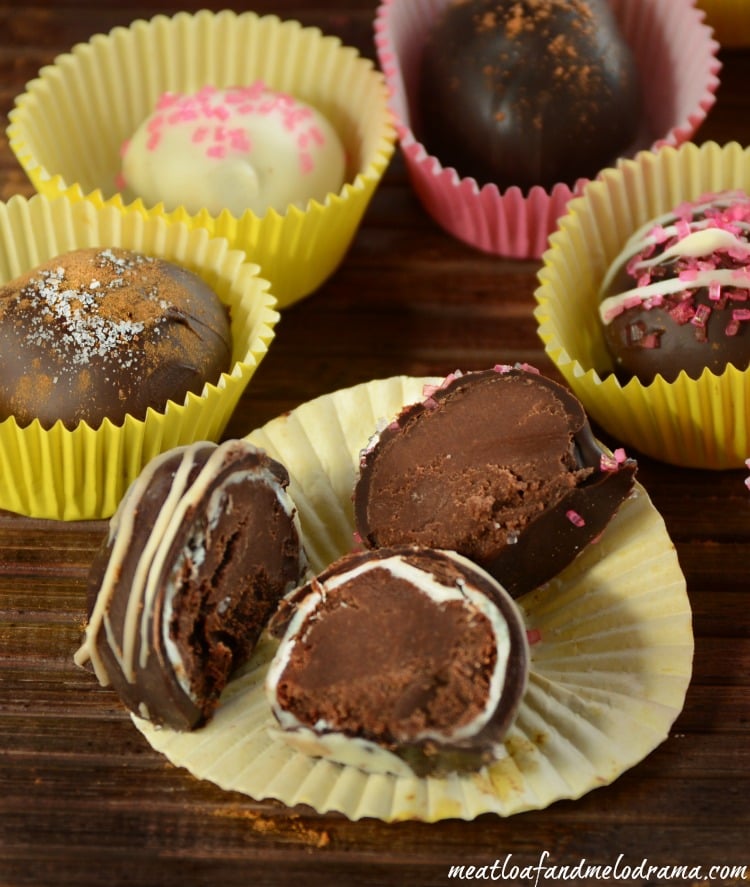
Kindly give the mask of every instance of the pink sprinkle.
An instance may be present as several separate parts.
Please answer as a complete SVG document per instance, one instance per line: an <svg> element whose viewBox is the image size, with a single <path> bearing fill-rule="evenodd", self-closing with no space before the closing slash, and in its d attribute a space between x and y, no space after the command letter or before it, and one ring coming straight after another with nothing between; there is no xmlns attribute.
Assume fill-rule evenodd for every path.
<svg viewBox="0 0 750 887"><path fill-rule="evenodd" d="M614 450L612 454L603 453L600 458L600 471L614 471L627 461L627 456L624 448L621 447Z"/></svg>
<svg viewBox="0 0 750 887"><path fill-rule="evenodd" d="M691 320L695 313L690 301L686 300L679 303L673 308L669 312L670 317L678 324L681 325Z"/></svg>
<svg viewBox="0 0 750 887"><path fill-rule="evenodd" d="M660 347L660 333L656 332L651 332L641 337L638 343L639 347L646 349L655 349Z"/></svg>
<svg viewBox="0 0 750 887"><path fill-rule="evenodd" d="M569 509L566 513L567 519L575 526L579 528L585 526L585 521L582 516L573 509Z"/></svg>
<svg viewBox="0 0 750 887"><path fill-rule="evenodd" d="M194 143L199 143L207 137L209 132L208 127L198 127L193 131L191 139Z"/></svg>
<svg viewBox="0 0 750 887"><path fill-rule="evenodd" d="M313 158L311 154L307 152L299 152L300 169L302 175L309 174L314 171L314 166L315 166Z"/></svg>
<svg viewBox="0 0 750 887"><path fill-rule="evenodd" d="M741 322L750 320L750 309L743 308L741 309L733 309L732 314L733 319Z"/></svg>
<svg viewBox="0 0 750 887"><path fill-rule="evenodd" d="M689 236L691 232L691 227L689 223L686 219L682 218L677 221L675 226L679 239L681 240Z"/></svg>
<svg viewBox="0 0 750 887"><path fill-rule="evenodd" d="M694 315L690 322L694 325L700 327L705 327L712 310L709 306L701 304L696 307Z"/></svg>
<svg viewBox="0 0 750 887"><path fill-rule="evenodd" d="M542 641L542 634L539 629L533 628L535 629L527 629L526 633L527 637L527 641L529 645L534 645Z"/></svg>
<svg viewBox="0 0 750 887"><path fill-rule="evenodd" d="M699 273L697 269L684 269L679 272L678 279L683 282L691 282L695 281L698 277L698 273Z"/></svg>
<svg viewBox="0 0 750 887"><path fill-rule="evenodd" d="M738 320L732 318L729 322L725 328L725 335L730 337L734 336L738 333L740 328L740 324Z"/></svg>
<svg viewBox="0 0 750 887"><path fill-rule="evenodd" d="M709 284L708 295L709 299L714 301L718 301L721 297L721 284L717 281L713 281Z"/></svg>
<svg viewBox="0 0 750 887"><path fill-rule="evenodd" d="M226 156L227 150L225 146L221 145L213 145L207 149L206 156L221 159Z"/></svg>

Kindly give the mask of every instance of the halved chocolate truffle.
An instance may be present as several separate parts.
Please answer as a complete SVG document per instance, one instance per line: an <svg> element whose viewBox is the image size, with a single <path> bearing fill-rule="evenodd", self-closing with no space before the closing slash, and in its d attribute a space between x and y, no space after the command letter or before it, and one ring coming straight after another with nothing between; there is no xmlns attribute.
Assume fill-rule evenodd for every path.
<svg viewBox="0 0 750 887"><path fill-rule="evenodd" d="M611 457L595 440L582 405L569 390L532 370L499 366L491 370L454 375L426 394L425 400L405 407L392 423L374 438L360 457L360 474L354 493L356 529L364 545L371 548L410 544L455 550L487 569L515 597L553 578L604 529L633 486L636 463L631 459Z"/></svg>
<svg viewBox="0 0 750 887"><path fill-rule="evenodd" d="M228 311L214 292L199 276L171 262L120 248L78 249L52 259L0 288L0 420L13 416L22 427L37 419L47 429L60 420L70 430L83 421L95 429L106 419L120 425L128 415L143 420L149 407L161 412L170 399L182 403L188 391L199 394L206 382L218 383L221 373L230 369L232 346Z"/></svg>
<svg viewBox="0 0 750 887"><path fill-rule="evenodd" d="M180 730L190 730L209 720L231 673L248 659L279 600L301 581L307 568L294 506L286 490L289 480L286 468L246 441L232 439L220 445L202 442L168 451L150 462L128 491L110 522L109 534L93 564L89 576L90 612L84 642L75 657L79 665L90 661L101 684L113 686L126 706L139 717Z"/></svg>
<svg viewBox="0 0 750 887"><path fill-rule="evenodd" d="M707 369L718 375L730 364L743 371L750 366L750 196L743 192L733 191L706 195L648 222L632 235L610 267L601 287L599 311L607 345L614 360L617 373L624 381L634 376L647 385L658 375L672 383L682 371L695 380Z"/></svg>
<svg viewBox="0 0 750 887"><path fill-rule="evenodd" d="M638 75L632 51L619 32L617 22L606 0L449 0L429 28L421 58L417 99L414 104L416 135L444 167L453 166L461 176L473 176L479 184L494 183L502 189L514 185L524 189L537 185L548 188L561 181L572 186L579 177L592 177L633 145L639 132L641 103Z"/></svg>
<svg viewBox="0 0 750 887"><path fill-rule="evenodd" d="M473 563L454 553L408 546L346 555L284 601L271 623L271 630L282 638L267 674L267 693L284 739L301 750L372 772L436 774L453 770L478 769L499 756L503 739L514 720L526 686L528 670L527 636L521 612L501 586Z"/></svg>

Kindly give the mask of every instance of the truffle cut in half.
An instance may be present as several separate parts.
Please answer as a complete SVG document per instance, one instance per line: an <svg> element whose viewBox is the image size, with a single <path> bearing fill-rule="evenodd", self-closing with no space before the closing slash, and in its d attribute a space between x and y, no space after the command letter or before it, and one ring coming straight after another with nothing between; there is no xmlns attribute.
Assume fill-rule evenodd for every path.
<svg viewBox="0 0 750 887"><path fill-rule="evenodd" d="M502 754L502 741L513 722L526 687L529 660L525 627L520 609L496 580L465 558L452 552L410 546L347 554L285 600L273 618L270 631L282 638L267 674L266 690L283 740L307 754L354 766L364 771L410 775L436 775L458 770L477 770Z"/></svg>
<svg viewBox="0 0 750 887"><path fill-rule="evenodd" d="M632 488L637 463L620 452L612 457L595 439L582 405L567 388L529 369L498 366L493 369L454 375L426 391L425 400L405 407L393 422L375 436L360 456L360 474L354 492L356 530L366 548L413 544L457 551L489 571L514 597L523 594L553 578L602 532Z"/></svg>
<svg viewBox="0 0 750 887"><path fill-rule="evenodd" d="M183 731L200 726L212 716L220 695L233 671L248 659L279 600L302 581L307 566L294 505L287 493L288 473L282 465L246 441L232 440L219 444L202 442L170 450L150 462L128 491L110 522L109 533L91 567L89 578L90 614L83 643L75 658L80 666L90 661L101 684L113 686L126 706L139 717Z"/></svg>

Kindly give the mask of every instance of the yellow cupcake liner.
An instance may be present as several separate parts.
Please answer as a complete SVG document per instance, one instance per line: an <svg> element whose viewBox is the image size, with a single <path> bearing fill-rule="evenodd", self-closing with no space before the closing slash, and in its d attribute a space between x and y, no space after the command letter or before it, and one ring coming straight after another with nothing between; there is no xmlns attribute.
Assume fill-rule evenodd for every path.
<svg viewBox="0 0 750 887"><path fill-rule="evenodd" d="M705 12L705 21L714 31L714 35L721 46L734 48L750 46L750 6L746 0L697 0L697 7Z"/></svg>
<svg viewBox="0 0 750 887"><path fill-rule="evenodd" d="M695 381L683 373L671 384L659 376L648 386L633 378L623 385L612 373L613 365L605 345L598 314L598 289L606 271L631 233L650 219L702 194L728 189L750 190L750 150L733 143L725 145L688 143L676 148L664 148L655 153L645 152L602 173L597 181L587 184L581 196L572 201L549 242L538 277L535 315L544 347L592 418L617 440L659 460L680 466L717 469L742 467L750 451L750 370L739 370L731 366L718 375L707 370Z"/></svg>
<svg viewBox="0 0 750 887"><path fill-rule="evenodd" d="M306 804L320 813L335 811L353 819L374 817L385 821L471 819L486 813L508 816L566 799L574 799L617 778L663 742L683 705L692 670L693 640L690 609L683 576L663 521L639 484L597 542L589 546L558 578L519 600L531 638L531 679L516 722L506 739L504 757L477 773L435 778L367 774L356 768L305 755L281 740L262 687L275 642L265 637L253 658L227 686L213 721L190 734L153 726L134 716L133 721L153 748L197 777L260 800L274 798L290 806ZM354 524L351 496L358 469L359 455L379 421L388 420L406 404L421 400L424 384L440 380L396 377L370 382L318 398L252 432L248 438L287 466L291 480L289 490L299 510L304 543L316 572L353 546Z"/></svg>
<svg viewBox="0 0 750 887"><path fill-rule="evenodd" d="M72 249L98 246L127 248L176 262L201 276L230 309L233 346L232 367L214 384L207 383L200 395L188 394L183 404L171 400L161 412L150 409L142 421L128 416L120 426L106 420L95 430L83 422L70 431L59 421L46 430L37 421L20 428L13 416L0 423L0 508L34 517L67 520L99 519L111 516L126 489L150 459L166 449L200 439L218 440L241 396L270 345L279 316L268 282L258 275L258 267L246 261L244 252L231 249L226 239L210 237L207 229L189 227L136 213L123 214L115 206L97 207L90 201L73 202L36 195L29 200L16 196L0 206L0 286L43 262Z"/></svg>
<svg viewBox="0 0 750 887"><path fill-rule="evenodd" d="M279 307L286 307L317 289L337 269L354 237L362 217L394 151L395 135L383 76L372 63L335 37L270 14L201 11L193 15L182 13L139 20L78 45L41 70L38 78L30 82L9 115L8 143L38 191L50 197L64 195L73 200L90 199L97 206L106 205L207 229L212 236L226 237L232 247L244 250L272 285ZM323 203L312 200L305 211L292 206L284 215L272 210L260 217L249 210L239 219L226 210L216 217L205 210L193 215L181 208L166 213L162 204L147 207L139 198L128 204L116 188L121 146L153 108L164 91L196 91L208 83L221 88L260 80L317 107L335 127L344 144L348 159L347 180L339 192L329 194Z"/></svg>

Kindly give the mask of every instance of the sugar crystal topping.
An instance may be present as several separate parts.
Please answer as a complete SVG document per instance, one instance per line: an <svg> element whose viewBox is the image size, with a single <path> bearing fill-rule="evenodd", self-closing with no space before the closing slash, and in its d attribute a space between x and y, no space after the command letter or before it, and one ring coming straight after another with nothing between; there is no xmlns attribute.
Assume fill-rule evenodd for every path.
<svg viewBox="0 0 750 887"><path fill-rule="evenodd" d="M154 285L141 289L144 305L134 303L132 294L123 293L123 287L130 282L135 272L154 260L136 253L123 253L105 249L94 253L92 261L44 266L32 274L19 293L26 319L23 335L29 344L49 348L73 365L82 366L90 363L95 357L106 358L116 354L119 362L129 361L128 350L137 343L148 322L158 321L168 308L168 303L160 294L158 286Z"/></svg>

